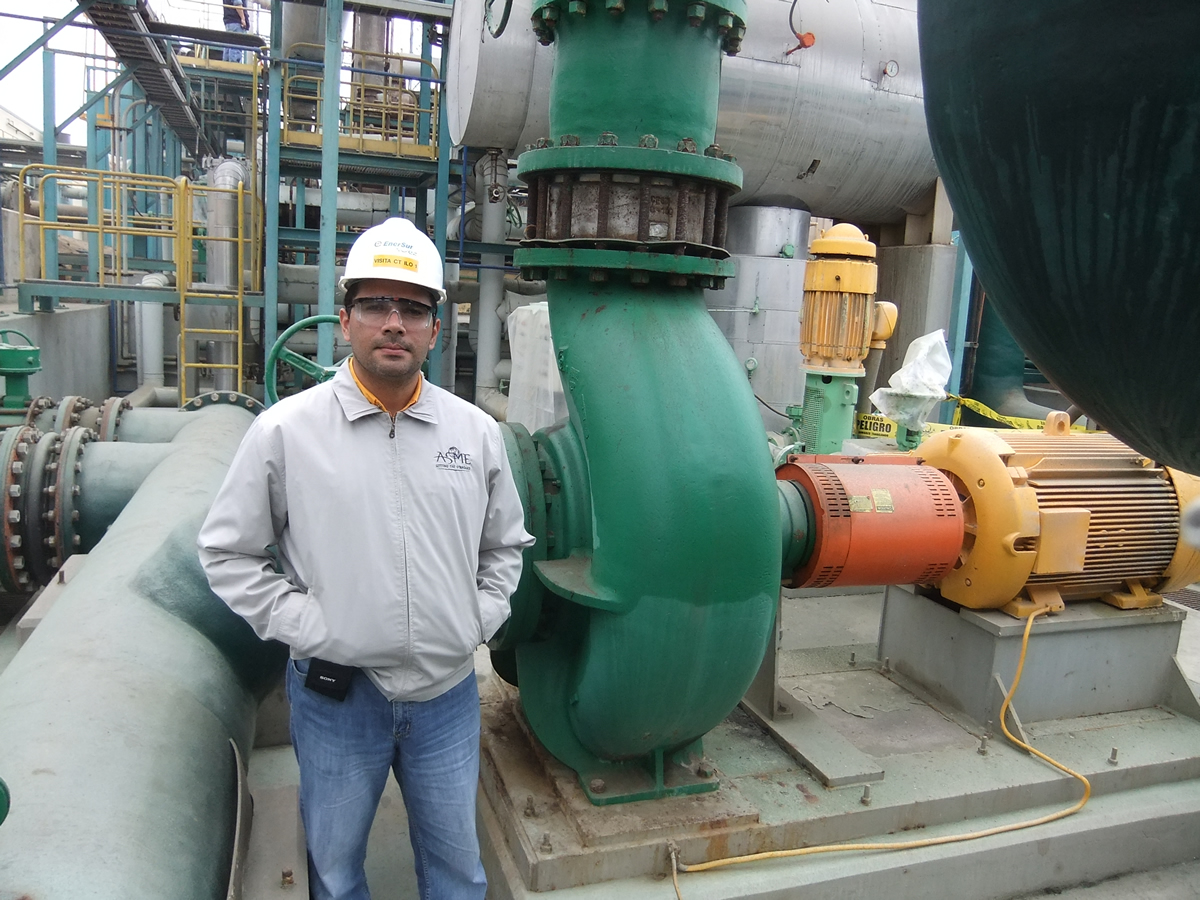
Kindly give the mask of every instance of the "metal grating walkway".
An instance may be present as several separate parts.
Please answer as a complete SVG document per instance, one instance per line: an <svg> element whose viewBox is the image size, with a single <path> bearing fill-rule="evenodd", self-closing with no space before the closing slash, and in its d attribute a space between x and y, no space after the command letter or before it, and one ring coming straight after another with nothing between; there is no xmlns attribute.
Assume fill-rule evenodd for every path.
<svg viewBox="0 0 1200 900"><path fill-rule="evenodd" d="M136 70L134 77L151 103L161 108L163 117L171 126L180 140L194 156L213 152L201 126L198 111L193 103L189 83L174 53L165 39L152 34L150 30L153 14L145 3L116 0L94 3L87 9L86 14L125 66Z"/></svg>

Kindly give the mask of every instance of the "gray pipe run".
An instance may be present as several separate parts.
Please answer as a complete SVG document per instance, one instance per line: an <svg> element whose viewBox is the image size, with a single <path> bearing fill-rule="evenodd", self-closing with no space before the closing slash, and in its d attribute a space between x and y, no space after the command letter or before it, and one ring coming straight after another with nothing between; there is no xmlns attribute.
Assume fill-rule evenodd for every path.
<svg viewBox="0 0 1200 900"><path fill-rule="evenodd" d="M196 535L252 415L233 406L216 406L192 413L173 439L171 452L152 470L27 643L0 676L0 774L10 787L13 806L0 838L0 896L55 900L85 895L98 900L220 900L228 895L232 867L239 781L231 740L245 756L250 750L258 701L277 677L287 656L284 647L264 644L209 589L195 552Z"/></svg>
<svg viewBox="0 0 1200 900"><path fill-rule="evenodd" d="M231 193L211 193L208 200L207 227L209 237L227 239L208 241L206 280L211 287L222 290L234 290L242 276L238 266L237 243L228 239L238 236L237 197ZM236 329L236 311L222 306L194 306L189 313L188 328ZM248 180L244 162L227 158L208 173L210 186L230 191ZM209 362L226 366L236 363L237 348L232 339L206 339ZM235 370L230 368L213 369L213 389L220 391L238 390ZM199 384L189 385L189 395L199 393Z"/></svg>
<svg viewBox="0 0 1200 900"><path fill-rule="evenodd" d="M481 254L481 267L478 271L479 287L478 309L472 311L472 323L477 333L475 403L498 420L505 421L507 413L508 399L500 390L496 368L500 360L501 324L495 312L504 298L504 257L500 254ZM491 151L479 160L475 167L475 195L482 207L481 216L483 241L487 243L504 243L507 214L508 156L506 151Z"/></svg>

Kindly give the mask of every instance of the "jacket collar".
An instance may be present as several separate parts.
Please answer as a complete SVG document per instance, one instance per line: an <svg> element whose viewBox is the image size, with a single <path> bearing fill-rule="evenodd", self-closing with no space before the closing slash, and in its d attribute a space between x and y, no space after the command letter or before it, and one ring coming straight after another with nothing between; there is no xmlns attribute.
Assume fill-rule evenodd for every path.
<svg viewBox="0 0 1200 900"><path fill-rule="evenodd" d="M344 360L338 367L330 383L344 414L350 422L366 416L376 414L386 415L383 411L368 401L356 384ZM436 405L435 395L437 388L426 379L423 383L419 400L401 414L432 424L437 424Z"/></svg>

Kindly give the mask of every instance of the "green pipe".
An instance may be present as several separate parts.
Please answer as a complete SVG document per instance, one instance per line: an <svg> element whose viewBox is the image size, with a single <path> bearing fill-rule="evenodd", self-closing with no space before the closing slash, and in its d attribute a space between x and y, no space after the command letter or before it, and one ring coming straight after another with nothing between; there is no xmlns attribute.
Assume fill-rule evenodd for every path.
<svg viewBox="0 0 1200 900"><path fill-rule="evenodd" d="M175 443L142 443L93 441L83 446L78 483L81 490L75 506L80 514L78 532L82 542L79 552L88 553L95 547L135 494L147 476L167 457L179 448Z"/></svg>
<svg viewBox="0 0 1200 900"><path fill-rule="evenodd" d="M122 412L116 433L118 441L134 443L162 443L172 441L182 429L193 421L195 412L177 409L159 408L135 408Z"/></svg>
<svg viewBox="0 0 1200 900"><path fill-rule="evenodd" d="M974 373L970 396L1003 415L1044 420L1053 410L1028 400L1024 388L1025 354L999 316L993 304L984 301ZM964 419L973 424L994 427L996 423L968 411L964 411Z"/></svg>
<svg viewBox="0 0 1200 900"><path fill-rule="evenodd" d="M263 644L209 589L195 552L196 534L252 415L229 405L195 412L173 442L178 447L147 478L29 640L0 677L0 774L11 790L12 806L0 839L3 896L111 900L221 900L227 896L233 841L237 778L230 741L249 754L258 701L281 670L286 654L280 646Z"/></svg>

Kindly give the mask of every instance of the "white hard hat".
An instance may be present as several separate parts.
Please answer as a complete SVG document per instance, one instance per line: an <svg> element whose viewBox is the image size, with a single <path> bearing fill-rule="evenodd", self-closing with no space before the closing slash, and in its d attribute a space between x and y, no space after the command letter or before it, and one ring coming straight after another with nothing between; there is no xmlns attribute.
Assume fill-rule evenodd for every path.
<svg viewBox="0 0 1200 900"><path fill-rule="evenodd" d="M363 232L355 241L348 254L344 274L338 286L345 290L358 281L369 279L385 279L410 283L426 288L433 293L439 306L446 298L443 282L443 262L433 242L408 219L393 217Z"/></svg>

